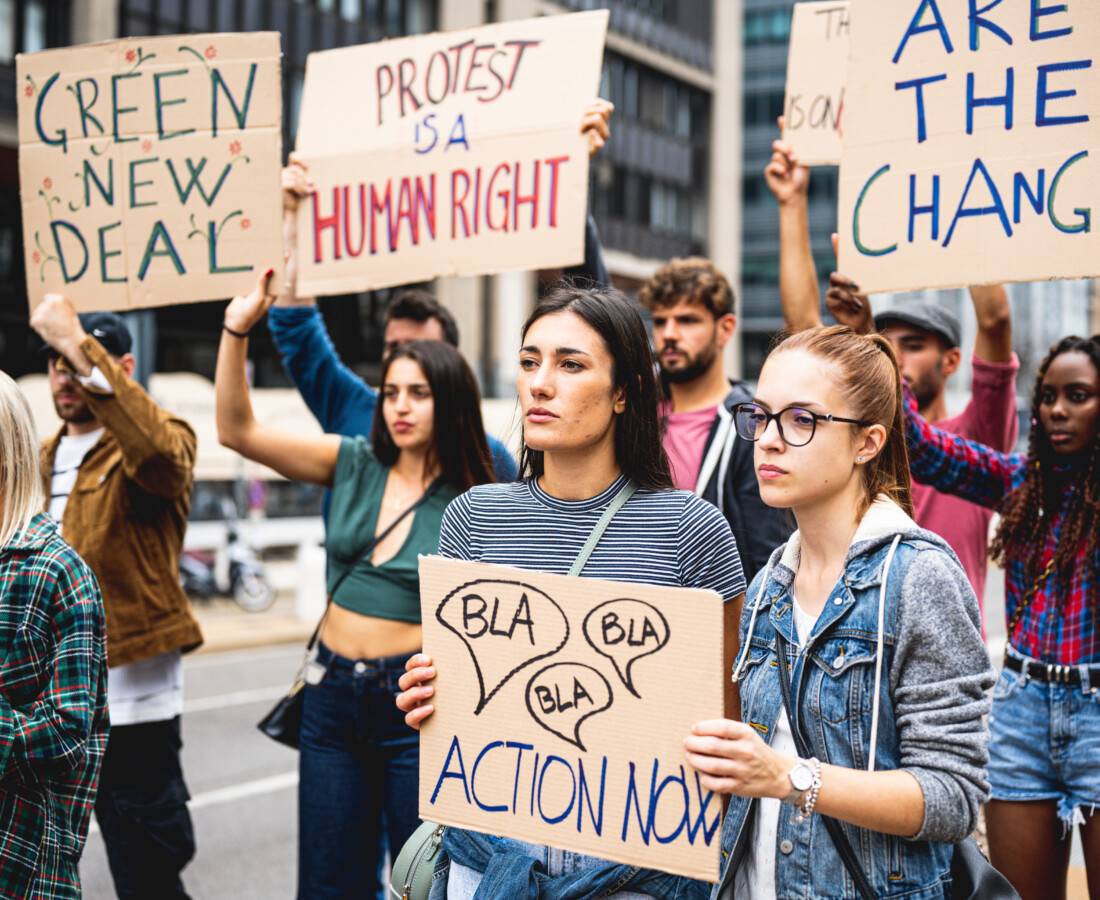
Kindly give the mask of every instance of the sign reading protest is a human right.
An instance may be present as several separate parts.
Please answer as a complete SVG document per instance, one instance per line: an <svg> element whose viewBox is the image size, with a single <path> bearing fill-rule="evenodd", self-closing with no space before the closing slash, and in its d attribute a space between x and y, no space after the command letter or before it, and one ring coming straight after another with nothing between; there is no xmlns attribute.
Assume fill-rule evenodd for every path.
<svg viewBox="0 0 1100 900"><path fill-rule="evenodd" d="M701 786L698 773L686 763L683 742L695 722L723 716L723 604L717 592L555 575L480 563L421 556L420 575L424 647L436 666L432 714L421 727L419 811L422 819L714 882L718 880L722 800Z"/></svg>
<svg viewBox="0 0 1100 900"><path fill-rule="evenodd" d="M868 292L1100 275L1100 232L1091 226L1100 196L1100 4L1083 0L851 0L850 58L844 115L839 214L839 269Z"/></svg>
<svg viewBox="0 0 1100 900"><path fill-rule="evenodd" d="M65 293L78 310L120 310L223 298L250 291L259 269L275 268L272 290L280 290L283 267L281 231L281 87L279 34L271 32L212 34L135 38L27 54L17 57L19 161L27 288L32 309L48 291Z"/></svg>
<svg viewBox="0 0 1100 900"><path fill-rule="evenodd" d="M586 105L596 96L609 13L603 10L496 24L468 30L412 37L314 53L307 60L296 149L308 167L316 192L299 206L298 236L299 295L344 293L458 274L490 273L519 268L553 268L583 261L588 169L587 142L579 130Z"/></svg>
<svg viewBox="0 0 1100 900"><path fill-rule="evenodd" d="M793 5L785 95L783 139L789 144L801 165L837 165L841 158L841 118L843 113L848 59L849 0L806 0Z"/></svg>

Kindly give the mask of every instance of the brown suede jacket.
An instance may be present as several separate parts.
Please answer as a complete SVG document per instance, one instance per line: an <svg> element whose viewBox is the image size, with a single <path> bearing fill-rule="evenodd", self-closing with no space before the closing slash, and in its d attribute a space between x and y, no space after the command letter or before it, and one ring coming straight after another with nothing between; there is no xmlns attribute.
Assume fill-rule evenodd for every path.
<svg viewBox="0 0 1100 900"><path fill-rule="evenodd" d="M91 413L106 430L83 460L63 514L63 537L83 558L99 580L106 612L109 666L121 666L176 649L191 650L203 643L201 631L178 579L179 561L190 505L197 439L190 425L162 410L93 337L88 337L81 346L87 357L104 375L114 391L108 395L86 387L82 391ZM42 462L48 497L53 463L64 430L42 446Z"/></svg>

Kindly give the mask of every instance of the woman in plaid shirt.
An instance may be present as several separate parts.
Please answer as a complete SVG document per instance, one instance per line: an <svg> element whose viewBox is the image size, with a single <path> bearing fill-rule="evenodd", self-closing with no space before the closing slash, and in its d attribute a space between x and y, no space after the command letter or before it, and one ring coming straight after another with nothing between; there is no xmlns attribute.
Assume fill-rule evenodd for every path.
<svg viewBox="0 0 1100 900"><path fill-rule="evenodd" d="M106 690L107 669L104 615L98 582L79 556L60 538L50 517L42 511L45 505L37 438L28 403L8 376L0 372L0 896L49 900L80 897L78 862L85 841L108 729Z"/></svg>
<svg viewBox="0 0 1100 900"><path fill-rule="evenodd" d="M911 396L906 421L912 473L920 481L999 511L1003 515L993 543L993 558L1005 566L1008 639L1003 670L993 696L989 777L993 794L986 811L992 863L1007 876L1024 900L1061 900L1064 896L1072 826L1081 826L1090 896L1100 897L1100 816L1093 815L1100 802L1100 443L1100 337L1067 337L1053 347L1040 367L1032 403L1030 440L1027 454L1006 455L933 428L917 414Z"/></svg>

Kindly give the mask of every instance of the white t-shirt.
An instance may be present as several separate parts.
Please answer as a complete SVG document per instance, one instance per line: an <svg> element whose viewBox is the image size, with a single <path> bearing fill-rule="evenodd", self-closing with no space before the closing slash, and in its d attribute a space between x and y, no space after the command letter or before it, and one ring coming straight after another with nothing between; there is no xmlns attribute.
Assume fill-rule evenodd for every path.
<svg viewBox="0 0 1100 900"><path fill-rule="evenodd" d="M108 678L108 704L112 726L169 720L182 713L183 701L182 655L178 649L127 665L110 668ZM104 433L104 428L76 436L62 436L53 464L49 512L61 530L65 508L84 458ZM78 380L92 385L102 392L108 392L110 387L97 366L89 377Z"/></svg>
<svg viewBox="0 0 1100 900"><path fill-rule="evenodd" d="M778 825L780 815L791 815L794 808L776 798L762 798L757 801L754 820L751 826L749 849L735 875L732 895L727 888L721 900L735 897L739 900L775 900L777 895L775 882ZM798 753L786 712L781 710L776 723L771 746L777 753L797 757ZM792 592L792 610L799 646L803 646L818 618L803 611ZM785 674L780 667L779 678Z"/></svg>

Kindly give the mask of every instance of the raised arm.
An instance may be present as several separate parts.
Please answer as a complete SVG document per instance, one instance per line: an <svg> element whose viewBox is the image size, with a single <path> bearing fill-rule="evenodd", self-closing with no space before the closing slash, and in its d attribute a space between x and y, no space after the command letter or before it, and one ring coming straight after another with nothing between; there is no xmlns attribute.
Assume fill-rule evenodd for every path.
<svg viewBox="0 0 1100 900"><path fill-rule="evenodd" d="M258 280L251 294L235 298L226 309L224 327L218 353L215 382L216 396L216 419L219 442L247 458L268 466L288 478L331 487L340 447L340 437L336 435L308 436L280 430L258 422L253 414L245 372L247 359L248 332L263 316L275 298L265 292L272 270L268 269Z"/></svg>
<svg viewBox="0 0 1100 900"><path fill-rule="evenodd" d="M196 436L188 424L158 406L142 387L129 376L123 362L132 367L134 358L128 354L118 359L112 357L100 343L85 332L71 303L61 294L48 294L31 316L31 325L62 358L57 366L77 382L93 417L109 431L119 444L125 476L149 494L162 497L178 497L191 490L197 446Z"/></svg>
<svg viewBox="0 0 1100 900"><path fill-rule="evenodd" d="M603 257L600 237L592 212L588 211L586 215L585 240L585 258L581 265L566 268L561 272L564 277L587 279L598 285L611 286L610 275ZM587 136L588 144L588 154L590 159L600 151L610 137L610 116L614 109L613 103L596 97L586 108L581 125L581 132Z"/></svg>
<svg viewBox="0 0 1100 900"><path fill-rule="evenodd" d="M286 291L278 296L268 315L268 326L285 368L310 410L326 432L354 436L365 432L364 424L372 418L378 394L341 361L327 331L314 297L298 297L297 292L298 263L297 252L299 202L313 193L314 186L306 164L293 152L282 174L284 215L283 224L284 253L286 258Z"/></svg>
<svg viewBox="0 0 1100 900"><path fill-rule="evenodd" d="M787 331L792 333L821 325L819 289L812 252L807 209L807 194L810 176L809 168L798 165L797 159L789 144L777 139L772 145L773 154L764 172L766 183L778 202L780 241L780 258L779 281L781 304ZM782 133L783 117L779 117L779 126Z"/></svg>
<svg viewBox="0 0 1100 900"><path fill-rule="evenodd" d="M1004 454L978 442L969 441L931 425L918 413L916 400L905 384L906 407L904 411L907 447L909 452L911 473L917 481L930 485L943 492L955 494L976 504L996 509L1004 498L1021 483L1027 461L1025 456Z"/></svg>
<svg viewBox="0 0 1100 900"><path fill-rule="evenodd" d="M969 290L976 316L978 329L974 348L976 355L987 362L998 363L1009 363L1013 360L1011 307L1004 285L989 285L987 286L971 286Z"/></svg>

